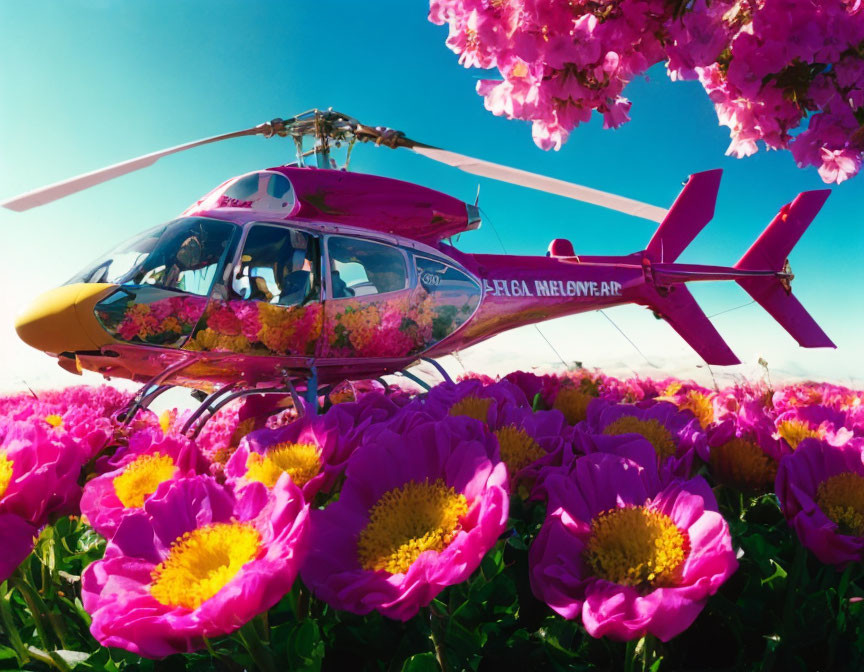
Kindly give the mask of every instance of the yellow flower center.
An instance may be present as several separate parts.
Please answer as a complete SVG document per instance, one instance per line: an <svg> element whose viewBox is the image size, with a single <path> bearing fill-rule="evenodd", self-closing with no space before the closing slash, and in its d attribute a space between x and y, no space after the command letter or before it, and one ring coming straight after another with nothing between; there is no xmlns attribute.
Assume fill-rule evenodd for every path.
<svg viewBox="0 0 864 672"><path fill-rule="evenodd" d="M50 414L44 418L46 422L50 425L55 428L62 426L63 422L62 416L55 414Z"/></svg>
<svg viewBox="0 0 864 672"><path fill-rule="evenodd" d="M155 453L142 455L126 466L122 473L114 478L112 483L117 496L125 508L139 508L143 506L145 500L150 494L154 493L160 484L173 478L178 468L170 456L155 451Z"/></svg>
<svg viewBox="0 0 864 672"><path fill-rule="evenodd" d="M714 422L714 413L713 404L710 397L701 393L696 390L691 390L687 392L685 399L679 403L679 410L690 410L695 415L703 429L704 429Z"/></svg>
<svg viewBox="0 0 864 672"><path fill-rule="evenodd" d="M176 415L169 410L165 410L159 417L159 423L160 427L164 434L168 433L173 423Z"/></svg>
<svg viewBox="0 0 864 672"><path fill-rule="evenodd" d="M689 536L679 529L667 515L641 506L612 509L601 513L591 521L591 535L585 550L585 558L597 576L621 585L638 586L642 585L659 586L674 585L689 551Z"/></svg>
<svg viewBox="0 0 864 672"><path fill-rule="evenodd" d="M586 419L588 405L596 396L590 392L573 387L565 387L559 391L553 403L553 408L562 412L568 424L574 425Z"/></svg>
<svg viewBox="0 0 864 672"><path fill-rule="evenodd" d="M321 468L320 451L316 445L308 443L297 443L283 442L267 448L264 454L250 452L246 465L247 471L245 475L246 480L262 482L271 489L283 473L288 473L295 484L300 488L317 475Z"/></svg>
<svg viewBox="0 0 864 672"><path fill-rule="evenodd" d="M603 434L614 436L631 433L640 434L652 444L659 459L663 460L676 454L677 448L670 432L657 419L640 420L634 416L625 415L611 423L603 430Z"/></svg>
<svg viewBox="0 0 864 672"><path fill-rule="evenodd" d="M680 390L683 386L681 382L676 381L669 384L665 389L662 396L667 397L671 397L676 395Z"/></svg>
<svg viewBox="0 0 864 672"><path fill-rule="evenodd" d="M8 458L5 451L0 450L0 498L4 495L13 476L13 461Z"/></svg>
<svg viewBox="0 0 864 672"><path fill-rule="evenodd" d="M764 453L758 445L753 442L740 438L735 438L723 444L711 448L710 457L711 470L718 482L723 483L748 492L765 492L773 486L777 470L777 462Z"/></svg>
<svg viewBox="0 0 864 672"><path fill-rule="evenodd" d="M492 398L480 398L473 395L468 395L451 406L449 413L452 416L465 416L479 420L484 423L487 421L489 408L492 402Z"/></svg>
<svg viewBox="0 0 864 672"><path fill-rule="evenodd" d="M780 437L786 440L794 451L802 441L807 438L821 438L821 433L818 429L814 430L809 424L804 421L792 419L784 421L780 423L777 430Z"/></svg>
<svg viewBox="0 0 864 672"><path fill-rule="evenodd" d="M172 544L167 558L153 570L150 591L154 598L163 605L195 609L222 589L240 570L245 564L254 559L259 553L261 541L260 534L250 523L214 523L186 533Z"/></svg>
<svg viewBox="0 0 864 672"><path fill-rule="evenodd" d="M817 503L826 515L837 524L841 534L847 534L857 536L864 536L864 476L851 472L844 472L831 477L819 484L817 491Z"/></svg>
<svg viewBox="0 0 864 672"><path fill-rule="evenodd" d="M499 429L494 432L498 439L501 458L506 464L511 476L526 466L544 457L546 453L532 438L525 430L512 425L508 425Z"/></svg>
<svg viewBox="0 0 864 672"><path fill-rule="evenodd" d="M460 518L467 514L468 506L465 496L456 492L440 478L431 483L427 480L422 483L412 481L387 492L374 504L369 513L369 521L359 535L358 544L358 560L365 570L405 573L421 553L430 550L441 552L451 542L458 530Z"/></svg>

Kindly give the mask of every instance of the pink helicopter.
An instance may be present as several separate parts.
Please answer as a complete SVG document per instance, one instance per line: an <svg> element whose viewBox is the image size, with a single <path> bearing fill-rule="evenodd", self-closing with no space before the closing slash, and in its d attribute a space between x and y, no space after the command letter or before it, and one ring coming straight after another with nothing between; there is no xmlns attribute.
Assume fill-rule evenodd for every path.
<svg viewBox="0 0 864 672"><path fill-rule="evenodd" d="M338 112L313 110L297 116L163 150L31 192L1 204L21 212L150 165L164 156L225 139L253 135L292 137L296 144L298 162L232 178L199 200L175 220L138 235L87 266L64 285L40 296L15 324L23 341L57 358L61 367L76 374L85 369L144 383L135 404L143 407L171 386L182 385L210 393L203 405L216 407L244 394L306 390L307 398L315 399L322 387L348 379L375 378L471 346L508 329L553 318L628 303L644 305L666 321L710 365L730 365L740 363L688 291L686 282L735 280L804 347L835 347L791 292L792 275L786 257L829 196L830 190L804 192L784 207L740 260L732 267L674 263L678 256L712 218L722 170L693 174L669 210L592 189L424 145L389 129L366 126ZM592 203L660 223L644 250L625 256L580 256L568 240L553 239L544 257L462 253L451 244L453 235L480 227L477 207L413 183L347 171L351 148L358 141L405 149L472 173ZM338 170L330 149L347 145L345 165ZM303 149L306 137L314 139L311 149Z"/></svg>

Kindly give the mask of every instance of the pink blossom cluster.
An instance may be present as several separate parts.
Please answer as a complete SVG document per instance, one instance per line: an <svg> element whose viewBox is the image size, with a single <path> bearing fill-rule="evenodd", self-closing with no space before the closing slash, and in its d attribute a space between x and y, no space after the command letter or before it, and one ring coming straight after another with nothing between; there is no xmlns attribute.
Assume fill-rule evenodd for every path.
<svg viewBox="0 0 864 672"><path fill-rule="evenodd" d="M864 5L858 0L698 0L689 3L647 0L430 0L429 21L450 26L447 44L465 67L497 68L503 80L481 79L476 88L493 114L532 122L534 140L542 149L559 149L576 126L589 120L595 109L603 115L605 128L615 128L628 121L631 102L622 95L627 84L655 64L665 61L672 80L699 80L714 105L720 124L729 127L732 141L726 153L740 158L755 153L760 140L769 149L790 149L799 166L817 166L823 181L839 183L859 172L864 154Z"/></svg>

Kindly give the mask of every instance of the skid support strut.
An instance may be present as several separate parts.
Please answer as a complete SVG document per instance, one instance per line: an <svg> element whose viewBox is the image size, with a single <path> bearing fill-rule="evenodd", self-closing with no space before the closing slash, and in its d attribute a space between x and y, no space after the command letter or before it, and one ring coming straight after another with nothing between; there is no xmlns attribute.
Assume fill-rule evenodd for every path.
<svg viewBox="0 0 864 672"><path fill-rule="evenodd" d="M181 370L189 365L189 361L183 360L165 369L145 383L141 387L128 408L117 416L124 428L131 423L138 411L143 408L147 408L152 401L173 386L171 385L162 385L162 382L174 373Z"/></svg>
<svg viewBox="0 0 864 672"><path fill-rule="evenodd" d="M453 382L449 375L442 365L434 359L430 358L422 357L421 360L430 364L438 371L446 383L452 384Z"/></svg>

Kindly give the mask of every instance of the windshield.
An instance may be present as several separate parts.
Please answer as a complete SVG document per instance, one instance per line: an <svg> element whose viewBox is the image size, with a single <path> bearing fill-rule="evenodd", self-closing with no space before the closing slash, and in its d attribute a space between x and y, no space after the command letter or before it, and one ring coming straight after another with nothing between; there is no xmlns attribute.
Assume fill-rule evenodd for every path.
<svg viewBox="0 0 864 672"><path fill-rule="evenodd" d="M202 218L183 218L165 225L154 228L122 244L90 265L67 283L102 283L144 285L176 290L199 295L208 294L226 252L236 226L224 221Z"/></svg>

